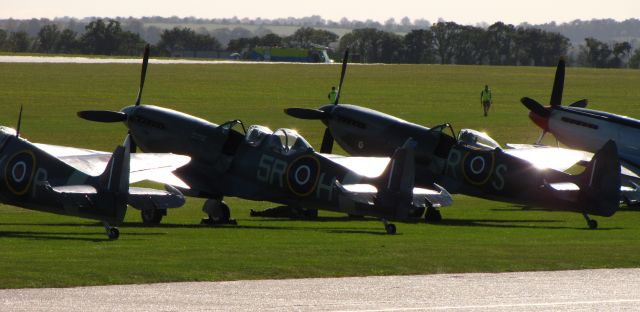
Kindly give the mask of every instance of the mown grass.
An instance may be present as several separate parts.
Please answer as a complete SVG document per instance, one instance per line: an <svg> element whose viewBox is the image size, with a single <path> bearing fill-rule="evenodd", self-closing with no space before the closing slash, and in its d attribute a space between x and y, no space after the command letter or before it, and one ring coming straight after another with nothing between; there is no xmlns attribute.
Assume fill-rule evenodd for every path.
<svg viewBox="0 0 640 312"><path fill-rule="evenodd" d="M118 241L107 241L101 225L93 221L35 212L4 205L0 205L0 288L65 286L181 281L465 272L489 272L624 267L638 267L640 263L640 213L624 208L611 218L598 218L600 230L589 231L579 214L542 211L456 195L454 206L443 209L444 222L438 225L398 223L398 236L384 235L381 223L372 219L348 221L338 214L322 213L319 221L273 220L249 217L248 209L264 209L271 204L233 199L227 200L240 225L211 228L199 226L201 199L190 199L185 207L171 211L159 227L142 227L137 211L130 210ZM501 143L532 143L539 134L527 117L527 110L519 104L519 98L526 95L544 102L548 100L554 72L552 68L419 65L350 66L342 94L343 102L367 106L428 126L450 121L456 129L471 128L485 130ZM281 111L290 106L316 107L325 103L328 90L339 79L339 65L229 64L223 65L150 65L142 102L174 108L218 123L239 117L247 124L259 123L273 128L286 127L298 129L315 147L319 145L323 129L321 123L292 119ZM125 137L123 125L89 123L74 116L81 109L119 109L134 102L138 86L139 65L89 64L0 64L0 124L15 126L20 104L25 104L21 131L30 141L111 150ZM568 68L564 99L565 105L587 96L590 107L638 117L640 110L635 101L640 98L640 72L629 70L600 70ZM483 119L478 94L486 82L492 87L495 101L490 117Z"/></svg>

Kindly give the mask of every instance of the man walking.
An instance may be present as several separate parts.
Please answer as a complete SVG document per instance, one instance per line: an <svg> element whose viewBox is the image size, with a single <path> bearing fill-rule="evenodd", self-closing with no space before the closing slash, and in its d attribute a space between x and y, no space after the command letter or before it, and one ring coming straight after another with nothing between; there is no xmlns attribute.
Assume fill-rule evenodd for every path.
<svg viewBox="0 0 640 312"><path fill-rule="evenodd" d="M336 100L337 96L337 92L338 93L335 86L332 86L331 90L328 94L328 98L331 104L334 104Z"/></svg>
<svg viewBox="0 0 640 312"><path fill-rule="evenodd" d="M480 96L481 103L482 107L483 105L484 114L485 118L487 115L492 103L492 98L491 91L488 86L489 85L485 85L485 87L481 92L481 98Z"/></svg>

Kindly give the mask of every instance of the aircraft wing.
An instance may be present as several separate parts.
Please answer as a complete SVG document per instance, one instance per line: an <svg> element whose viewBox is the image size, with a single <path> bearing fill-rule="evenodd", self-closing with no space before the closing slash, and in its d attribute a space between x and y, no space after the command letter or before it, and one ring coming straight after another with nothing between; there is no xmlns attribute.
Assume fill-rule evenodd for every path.
<svg viewBox="0 0 640 312"><path fill-rule="evenodd" d="M386 168L390 160L390 157L357 157L328 154L323 154L321 155L340 165L358 174L366 177L373 178L380 176Z"/></svg>
<svg viewBox="0 0 640 312"><path fill-rule="evenodd" d="M132 153L130 156L130 183L146 180L172 185L183 188L188 189L189 187L186 183L172 173L176 169L185 165L190 161L190 157L186 156L167 153ZM42 150L64 162L77 170L93 176L100 175L104 170L111 156L111 153L100 151L78 148L36 143L35 145Z"/></svg>
<svg viewBox="0 0 640 312"><path fill-rule="evenodd" d="M452 204L453 200L450 194L445 189L434 183L436 190L415 187L413 190L413 205L417 207L421 207L430 205L437 208L438 207L448 206ZM343 185L336 180L335 184L343 195L347 196L352 200L356 202L371 205L373 205L378 191L375 186L368 184L347 184Z"/></svg>
<svg viewBox="0 0 640 312"><path fill-rule="evenodd" d="M564 171L576 164L583 161L588 162L593 157L593 153L570 149L540 145L520 144L506 144L511 149L505 149L504 152L518 158L522 159L531 163L538 168L543 169L548 168L560 171Z"/></svg>

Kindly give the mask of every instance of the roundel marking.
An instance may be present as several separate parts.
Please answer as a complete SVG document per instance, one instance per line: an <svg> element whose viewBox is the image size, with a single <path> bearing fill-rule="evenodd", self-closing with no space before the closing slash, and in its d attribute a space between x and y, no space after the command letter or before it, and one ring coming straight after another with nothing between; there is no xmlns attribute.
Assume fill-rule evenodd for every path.
<svg viewBox="0 0 640 312"><path fill-rule="evenodd" d="M288 187L295 195L303 197L303 196L307 196L313 192L318 182L320 171L320 164L319 160L311 156L305 155L299 157L290 163L286 171L286 178Z"/></svg>
<svg viewBox="0 0 640 312"><path fill-rule="evenodd" d="M34 175L36 162L34 152L27 150L12 155L7 162L4 169L4 179L8 189L14 194L19 196L26 194L31 185Z"/></svg>
<svg viewBox="0 0 640 312"><path fill-rule="evenodd" d="M493 172L495 163L495 157L493 153L481 153L467 152L463 158L462 165L462 173L466 181L474 185L481 185L486 184Z"/></svg>

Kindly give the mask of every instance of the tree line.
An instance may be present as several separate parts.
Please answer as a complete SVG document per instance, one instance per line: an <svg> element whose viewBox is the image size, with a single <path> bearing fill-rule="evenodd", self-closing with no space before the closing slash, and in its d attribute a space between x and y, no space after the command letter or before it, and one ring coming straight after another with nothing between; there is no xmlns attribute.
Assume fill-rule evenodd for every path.
<svg viewBox="0 0 640 312"><path fill-rule="evenodd" d="M313 45L336 46L332 56L339 59L342 51L348 48L353 52L353 61L365 63L415 63L466 64L553 66L561 56L567 57L570 64L591 67L640 67L640 49L633 50L632 45L626 41L608 43L589 37L572 52L570 40L559 33L497 22L485 28L441 21L427 28L415 29L403 34L372 28L355 29L341 37L327 30L302 27L289 36L282 36L269 32L259 36L248 36L229 40L225 45L214 36L184 27L177 27L163 30L153 50L155 55L171 56L176 55L185 56L184 51L222 51L243 53L260 46L278 47L309 48ZM146 43L138 33L123 29L119 21L98 19L86 25L82 33L69 29L61 29L55 24L43 25L34 38L24 31L9 32L0 28L0 51L19 52L62 53L112 55L138 55Z"/></svg>

